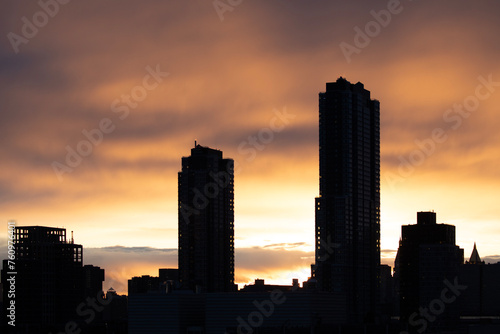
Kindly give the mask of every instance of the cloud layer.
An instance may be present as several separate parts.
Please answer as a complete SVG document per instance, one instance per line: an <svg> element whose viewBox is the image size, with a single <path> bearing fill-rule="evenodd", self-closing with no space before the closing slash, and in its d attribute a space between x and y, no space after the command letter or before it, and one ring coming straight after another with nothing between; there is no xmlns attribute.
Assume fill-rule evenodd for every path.
<svg viewBox="0 0 500 334"><path fill-rule="evenodd" d="M358 33L376 24L389 2L358 1L354 3L284 0L261 2L245 1L220 17L210 1L175 2L113 0L76 2L60 5L57 13L37 29L36 34L14 48L8 37L11 32L23 37L25 22L42 10L38 2L6 2L0 16L0 94L0 222L15 218L19 225L43 225L64 227L75 232L76 241L91 249L116 245L175 249L177 245L177 174L182 156L188 155L195 139L203 145L219 148L242 167L235 180L236 245L245 249L283 243L314 243L314 197L318 195L318 92L341 75L353 82L361 81L381 103L382 248L397 249L401 224L415 223L415 211L435 209L440 221L457 225L457 242L469 253L475 240L482 243L481 254L498 254L499 180L498 171L500 138L497 117L500 100L500 75L497 16L500 4L492 0L479 3L464 1L426 2L402 1L397 13L361 44ZM269 128L276 111L293 115L270 140L262 141L262 129ZM114 130L92 138L100 143L85 147L89 132L95 134L104 119L109 119ZM484 80L492 82L479 91L492 93L464 112L454 108L474 101L478 87ZM256 263L237 274L249 278L255 273L270 273ZM149 66L169 73L154 88ZM68 150L87 152L74 166L68 166ZM359 49L347 59L340 46L343 41ZM54 169L54 161L68 167L59 179ZM122 278L132 273L118 265L107 272L119 272ZM443 141L434 141L434 130L441 129ZM251 137L260 140L252 147Z"/></svg>
<svg viewBox="0 0 500 334"><path fill-rule="evenodd" d="M291 284L293 278L298 278L303 281L310 277L310 266L314 259L314 252L297 249L297 245L290 248L289 245L272 245L268 247L236 248L235 252L236 264L235 281L240 285L251 283L257 278L265 278L269 283L286 284ZM145 275L158 276L158 268L177 268L177 249L161 249L146 247L132 247L114 246L116 247L88 248L84 249L84 264L93 264L105 269L106 273L105 289L112 287L120 293L127 293L127 281L133 277Z"/></svg>

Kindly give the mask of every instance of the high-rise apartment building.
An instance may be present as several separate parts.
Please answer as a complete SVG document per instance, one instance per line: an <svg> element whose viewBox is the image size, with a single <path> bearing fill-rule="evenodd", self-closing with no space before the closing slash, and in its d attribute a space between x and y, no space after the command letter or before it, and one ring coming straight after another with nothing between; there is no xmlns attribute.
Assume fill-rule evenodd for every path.
<svg viewBox="0 0 500 334"><path fill-rule="evenodd" d="M352 84L343 78L339 78L336 82L326 84L326 91L319 94L319 148L320 191L319 196L316 200L316 257L313 273L321 290L336 292L344 297L348 323L361 323L369 321L375 316L378 291L378 273L380 262L380 118L379 101L370 99L370 92L360 83Z"/></svg>
<svg viewBox="0 0 500 334"><path fill-rule="evenodd" d="M178 255L179 279L184 288L207 292L221 292L234 290L234 178L233 167L234 163L232 159L223 159L222 151L200 146L195 143L195 147L191 151L191 156L182 158L182 170L178 175L178 209L179 251Z"/></svg>

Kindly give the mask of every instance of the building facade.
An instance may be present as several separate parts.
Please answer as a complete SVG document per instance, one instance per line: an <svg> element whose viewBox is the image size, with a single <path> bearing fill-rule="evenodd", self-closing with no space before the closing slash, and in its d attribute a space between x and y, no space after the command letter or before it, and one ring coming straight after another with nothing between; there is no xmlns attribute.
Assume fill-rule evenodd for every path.
<svg viewBox="0 0 500 334"><path fill-rule="evenodd" d="M178 209L179 251L178 255L179 279L184 288L207 292L217 292L234 291L234 186L233 159L223 159L222 151L204 147L195 143L195 147L191 151L191 156L182 158L182 170L178 174Z"/></svg>
<svg viewBox="0 0 500 334"><path fill-rule="evenodd" d="M336 82L326 84L326 92L319 93L319 157L320 185L319 196L316 200L316 257L312 275L317 279L319 290L341 293L346 302L347 318L348 323L371 322L375 315L378 296L378 273L380 262L380 112L379 101L370 99L370 92L364 88L363 83L352 84L343 78L339 78Z"/></svg>
<svg viewBox="0 0 500 334"><path fill-rule="evenodd" d="M498 283L500 280L500 262L488 264L481 260L475 242L474 247L471 255L468 261L460 267L460 274L459 279L460 283L468 287L463 292L460 298L460 315L478 319L497 316L497 320L500 313L500 286Z"/></svg>
<svg viewBox="0 0 500 334"><path fill-rule="evenodd" d="M94 291L104 278L104 271L97 267L88 266L84 271L82 264L83 258L82 245L73 244L73 240L67 240L65 229L39 226L17 226L14 231L15 239L15 248L16 294L15 298L16 308L16 330L41 333L45 331L63 328L68 321L75 318L77 304L85 300L87 290ZM9 271L6 260L3 262L2 280L8 278ZM92 275L96 271L102 275L101 279ZM4 292L4 302L8 298Z"/></svg>

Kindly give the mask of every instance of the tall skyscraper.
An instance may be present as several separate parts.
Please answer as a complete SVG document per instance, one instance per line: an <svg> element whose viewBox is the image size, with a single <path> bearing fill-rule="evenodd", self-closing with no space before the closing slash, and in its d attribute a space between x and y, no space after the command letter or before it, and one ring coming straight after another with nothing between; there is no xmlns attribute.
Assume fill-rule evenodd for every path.
<svg viewBox="0 0 500 334"><path fill-rule="evenodd" d="M234 163L232 159L224 159L221 151L197 145L195 141L195 146L191 151L191 156L182 158L182 170L178 175L179 245L178 259L180 283L186 288L193 290L199 289L206 292L216 292L233 291L234 287L234 178L233 167Z"/></svg>
<svg viewBox="0 0 500 334"><path fill-rule="evenodd" d="M335 83L326 83L326 92L319 93L319 137L320 193L316 201L316 256L313 274L321 290L336 292L345 297L345 307L349 323L359 323L371 321L375 314L378 291L378 271L380 263L380 118L379 101L370 99L370 93L362 83L352 84L341 77Z"/></svg>

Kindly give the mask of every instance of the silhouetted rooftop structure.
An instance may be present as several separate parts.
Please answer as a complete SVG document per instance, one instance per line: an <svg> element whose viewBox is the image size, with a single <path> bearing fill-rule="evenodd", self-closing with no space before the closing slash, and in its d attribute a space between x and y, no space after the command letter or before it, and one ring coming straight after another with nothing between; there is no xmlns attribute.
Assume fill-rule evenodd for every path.
<svg viewBox="0 0 500 334"><path fill-rule="evenodd" d="M164 268L159 268L159 274L157 277L148 275L144 275L139 277L134 277L128 280L128 294L158 293L163 294L167 293L179 288L178 275L178 269Z"/></svg>
<svg viewBox="0 0 500 334"><path fill-rule="evenodd" d="M275 290L286 291L290 291L300 289L299 282L298 284L298 279L293 279L292 284L293 285L279 285L265 284L265 283L264 279L255 279L255 280L254 284L245 285L241 290L238 291L243 292L270 292Z"/></svg>
<svg viewBox="0 0 500 334"><path fill-rule="evenodd" d="M468 263L471 264L484 264L484 263L481 259L478 252L476 247L476 243L474 241L474 245L473 250L469 259Z"/></svg>

